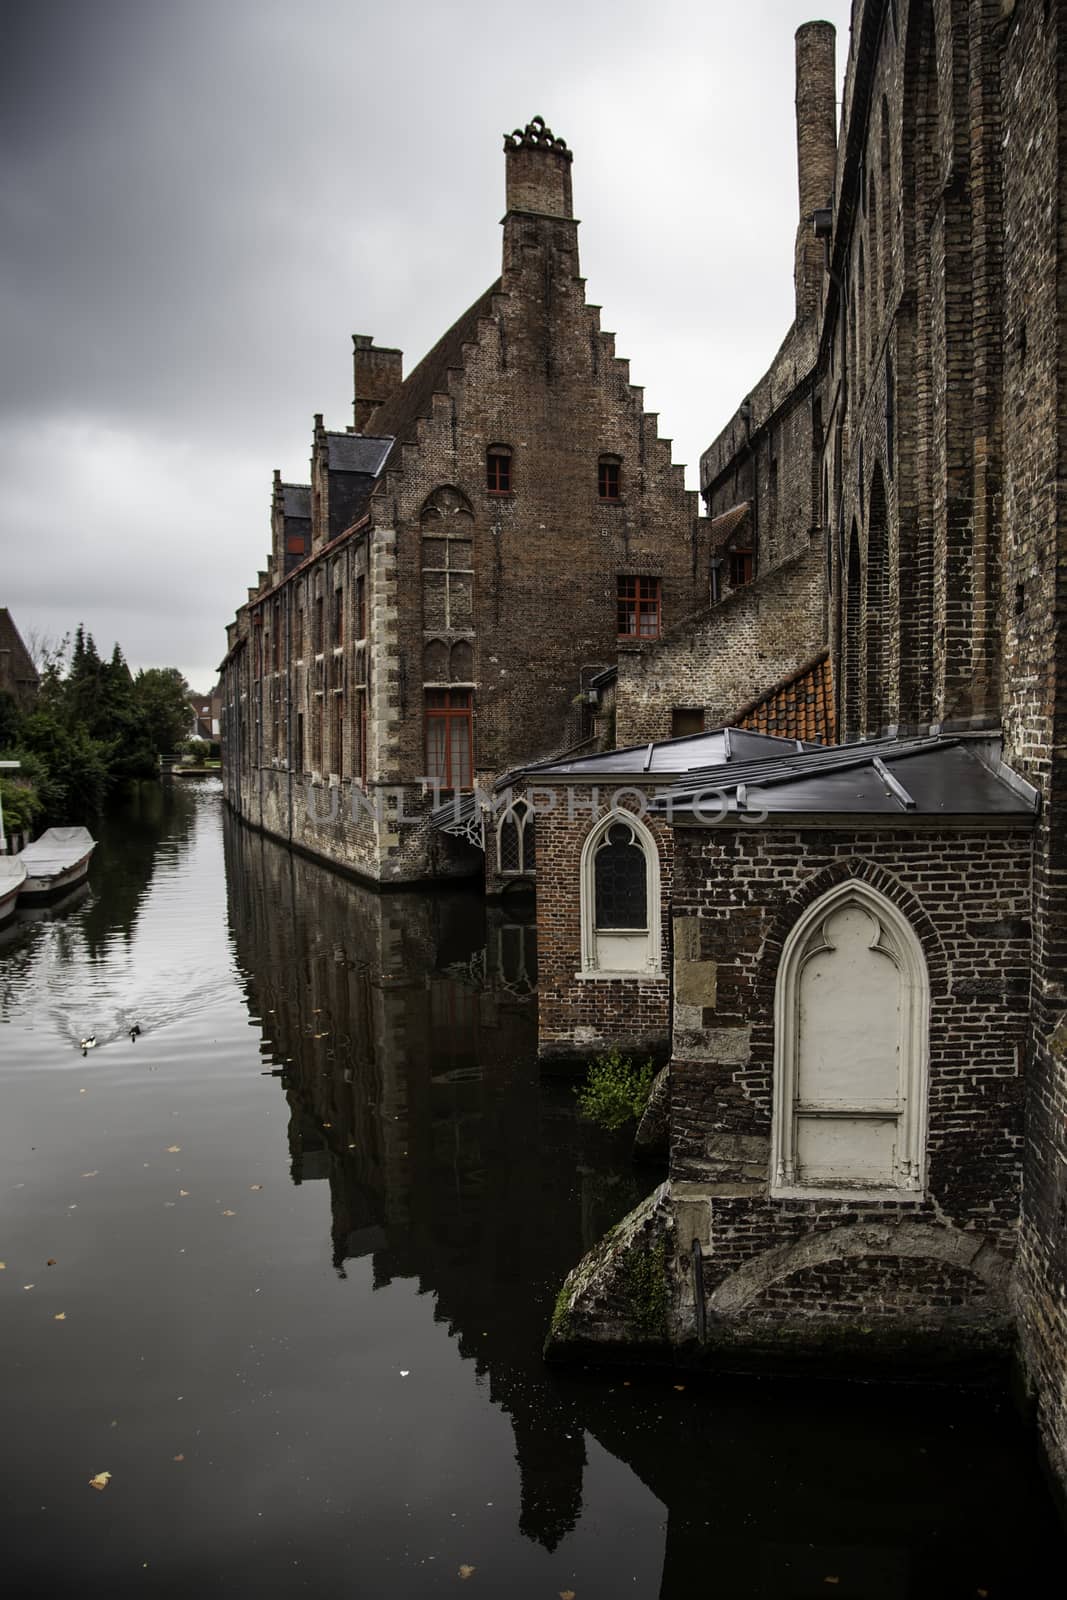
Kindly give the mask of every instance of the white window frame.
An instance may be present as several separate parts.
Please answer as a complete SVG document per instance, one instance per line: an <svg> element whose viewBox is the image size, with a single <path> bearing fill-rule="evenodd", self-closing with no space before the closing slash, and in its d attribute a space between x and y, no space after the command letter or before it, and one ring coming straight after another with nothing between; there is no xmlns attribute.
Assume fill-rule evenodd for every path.
<svg viewBox="0 0 1067 1600"><path fill-rule="evenodd" d="M497 826L496 835L498 871L501 877L515 878L536 876L536 867L527 866L526 834L527 824L535 815L534 809L528 801L521 797L516 800L502 813ZM504 826L509 821L513 823L516 829L519 851L520 866L516 868L504 868L502 856L502 835ZM536 822L534 828L534 854L536 863Z"/></svg>
<svg viewBox="0 0 1067 1600"><path fill-rule="evenodd" d="M578 978L595 980L658 978L663 976L661 935L660 876L660 857L656 839L640 817L623 806L608 812L588 834L583 845L580 864L581 965ZM634 930L635 964L624 968L601 966L598 948L599 933L595 925L595 857L598 846L609 828L620 822L631 825L645 855L647 925L645 931Z"/></svg>
<svg viewBox="0 0 1067 1600"><path fill-rule="evenodd" d="M920 1198L925 1188L929 1073L930 986L924 953L912 924L890 900L862 880L849 880L829 890L808 908L786 939L779 965L775 994L774 1036L775 1043L771 1173L771 1194L782 1197ZM804 1185L795 1178L797 1085L800 1039L799 1014L799 978L807 959L832 946L824 928L829 919L849 905L856 905L874 917L879 931L872 946L894 963L900 976L900 1011L896 1183L871 1187L855 1183Z"/></svg>

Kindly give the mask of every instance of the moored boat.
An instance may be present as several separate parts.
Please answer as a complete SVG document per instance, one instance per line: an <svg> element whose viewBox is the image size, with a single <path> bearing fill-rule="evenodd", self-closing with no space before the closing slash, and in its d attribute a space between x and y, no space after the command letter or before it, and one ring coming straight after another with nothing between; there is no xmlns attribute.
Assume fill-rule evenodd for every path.
<svg viewBox="0 0 1067 1600"><path fill-rule="evenodd" d="M26 869L19 856L0 856L0 927L14 914L19 892L27 876Z"/></svg>
<svg viewBox="0 0 1067 1600"><path fill-rule="evenodd" d="M69 891L85 878L96 842L85 827L60 827L49 829L13 859L23 864L26 876L19 891L19 904L37 903Z"/></svg>

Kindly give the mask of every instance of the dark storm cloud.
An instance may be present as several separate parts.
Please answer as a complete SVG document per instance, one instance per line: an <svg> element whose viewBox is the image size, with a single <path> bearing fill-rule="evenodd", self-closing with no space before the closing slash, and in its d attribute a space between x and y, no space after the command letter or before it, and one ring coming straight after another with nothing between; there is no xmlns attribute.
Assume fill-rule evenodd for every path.
<svg viewBox="0 0 1067 1600"><path fill-rule="evenodd" d="M575 192L588 285L680 458L691 466L776 347L789 323L795 196L792 118L792 32L808 11L798 0L768 0L742 8L672 1L655 12L633 0L572 6L556 0L509 14L484 4L378 6L341 0L278 4L278 0L49 0L6 9L0 109L0 440L6 471L0 494L7 603L23 626L62 631L83 617L105 648L118 637L136 662L174 661L204 686L222 651L222 627L264 559L270 469L306 478L310 414L322 409L335 427L348 421L350 332L365 331L405 348L408 367L498 273L503 131L541 111L576 150ZM837 0L829 16L844 24L848 7Z"/></svg>

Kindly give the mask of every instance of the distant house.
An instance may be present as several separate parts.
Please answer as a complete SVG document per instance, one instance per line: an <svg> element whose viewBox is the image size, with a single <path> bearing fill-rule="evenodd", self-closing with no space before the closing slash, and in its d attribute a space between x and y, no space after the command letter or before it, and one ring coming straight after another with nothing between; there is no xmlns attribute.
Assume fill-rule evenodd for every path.
<svg viewBox="0 0 1067 1600"><path fill-rule="evenodd" d="M190 692L187 699L191 719L188 737L216 743L220 737L221 711L221 694L217 688L207 695L201 695Z"/></svg>
<svg viewBox="0 0 1067 1600"><path fill-rule="evenodd" d="M8 609L0 606L0 693L8 693L22 709L28 708L36 698L39 687L39 674Z"/></svg>

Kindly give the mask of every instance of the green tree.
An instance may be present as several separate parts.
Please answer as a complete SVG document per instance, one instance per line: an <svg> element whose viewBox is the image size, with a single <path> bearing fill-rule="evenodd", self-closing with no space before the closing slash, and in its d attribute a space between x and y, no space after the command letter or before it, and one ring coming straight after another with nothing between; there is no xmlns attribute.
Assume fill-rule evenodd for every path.
<svg viewBox="0 0 1067 1600"><path fill-rule="evenodd" d="M145 717L151 746L155 752L172 752L185 736L190 718L188 702L189 686L177 668L145 668L138 672L133 684L136 699Z"/></svg>

